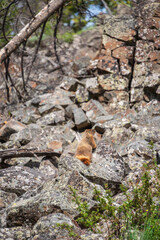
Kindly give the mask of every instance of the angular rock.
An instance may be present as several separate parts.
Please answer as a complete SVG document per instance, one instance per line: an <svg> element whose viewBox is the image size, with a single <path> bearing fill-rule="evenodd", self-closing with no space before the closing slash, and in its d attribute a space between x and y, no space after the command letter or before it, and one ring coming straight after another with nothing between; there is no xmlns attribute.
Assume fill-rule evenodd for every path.
<svg viewBox="0 0 160 240"><path fill-rule="evenodd" d="M18 196L14 193L7 192L0 190L0 210L3 208L5 208L14 201L17 197Z"/></svg>
<svg viewBox="0 0 160 240"><path fill-rule="evenodd" d="M124 76L129 76L131 74L132 70L132 69L129 63L128 59L122 59L124 60L120 59L120 66L121 74Z"/></svg>
<svg viewBox="0 0 160 240"><path fill-rule="evenodd" d="M105 91L104 96L105 101L107 104L105 109L109 112L113 114L113 113L118 112L124 111L128 109L129 107L129 94L125 91Z"/></svg>
<svg viewBox="0 0 160 240"><path fill-rule="evenodd" d="M154 44L152 42L148 42L141 40L140 40L136 42L136 47L135 60L138 62L143 62L149 60L150 56L150 55L154 50Z"/></svg>
<svg viewBox="0 0 160 240"><path fill-rule="evenodd" d="M64 109L61 110L52 112L47 114L38 120L37 123L41 125L54 125L61 124L65 122L65 113Z"/></svg>
<svg viewBox="0 0 160 240"><path fill-rule="evenodd" d="M87 78L86 81L86 89L93 94L95 95L99 94L98 95L102 93L102 90L99 85L97 79L97 77L93 77L95 78Z"/></svg>
<svg viewBox="0 0 160 240"><path fill-rule="evenodd" d="M104 71L108 73L112 73L114 74L118 73L119 68L118 65L118 61L114 58L110 56L100 56L99 59L97 68L100 70Z"/></svg>
<svg viewBox="0 0 160 240"><path fill-rule="evenodd" d="M75 124L76 125L78 129L84 129L88 127L90 126L88 125L90 125L88 120L85 114L81 108L76 108L78 109L74 109L73 112Z"/></svg>
<svg viewBox="0 0 160 240"><path fill-rule="evenodd" d="M76 80L78 80L72 77L64 76L62 82L59 87L65 89L63 90L72 91L76 91L77 87L77 83L78 84Z"/></svg>
<svg viewBox="0 0 160 240"><path fill-rule="evenodd" d="M131 91L131 97L130 101L133 102L141 102L139 101L143 100L143 93L144 93L142 88L132 88Z"/></svg>
<svg viewBox="0 0 160 240"><path fill-rule="evenodd" d="M142 62L144 63L136 64L135 63L134 72L134 73L132 82L131 87L135 88L140 87L155 87L159 85L160 83L160 74L159 65L155 63L147 62Z"/></svg>
<svg viewBox="0 0 160 240"><path fill-rule="evenodd" d="M139 136L143 138L141 139L145 139L148 142L159 142L160 140L160 129L156 127L152 126L144 126L143 128L143 126L136 132L136 136Z"/></svg>
<svg viewBox="0 0 160 240"><path fill-rule="evenodd" d="M27 228L19 227L15 227L11 228L4 228L2 229L1 227L0 232L0 239L3 240L30 240L31 238L31 230Z"/></svg>
<svg viewBox="0 0 160 240"><path fill-rule="evenodd" d="M52 177L52 179L58 176L58 160L56 158L55 156L55 158L45 159L42 160L39 167L38 171L44 175L47 175Z"/></svg>
<svg viewBox="0 0 160 240"><path fill-rule="evenodd" d="M62 142L58 141L51 141L53 142L49 142L47 146L49 146L47 147L51 149L55 152L57 152L61 154L62 152Z"/></svg>
<svg viewBox="0 0 160 240"><path fill-rule="evenodd" d="M76 92L76 101L79 103L87 102L89 99L89 94L85 87L84 87L80 85L79 84Z"/></svg>
<svg viewBox="0 0 160 240"><path fill-rule="evenodd" d="M121 21L119 21L119 18L115 16L115 17L110 18L106 20L104 30L104 35L106 34L112 37L118 39L116 40L130 41L134 40L134 36L136 35L136 31L134 30L135 26L135 19L131 16L126 16L126 17L121 19ZM105 43L103 39L103 44L105 45L106 41Z"/></svg>
<svg viewBox="0 0 160 240"><path fill-rule="evenodd" d="M43 115L48 113L52 111L57 111L61 109L61 108L54 103L47 103L45 104L44 104L38 108L40 114Z"/></svg>
<svg viewBox="0 0 160 240"><path fill-rule="evenodd" d="M0 140L2 140L7 141L11 134L18 132L26 128L27 127L23 124L19 122L14 120L15 119L12 119L6 123L0 130Z"/></svg>
<svg viewBox="0 0 160 240"><path fill-rule="evenodd" d="M3 170L2 168L0 171L0 189L4 191L9 191L16 194L20 195L27 191L40 186L48 179L49 179L49 176L47 175L43 175L37 171L28 167L22 166L14 166Z"/></svg>
<svg viewBox="0 0 160 240"><path fill-rule="evenodd" d="M122 75L112 74L106 74L98 76L98 82L103 89L106 90L110 91L117 90L127 90L128 88L128 79L124 77L120 76Z"/></svg>
<svg viewBox="0 0 160 240"><path fill-rule="evenodd" d="M79 173L75 169L74 171L70 170L62 174L55 180L49 181L44 184L42 188L33 192L29 192L24 194L18 199L9 206L7 210L7 217L6 219L8 226L16 226L16 223L23 224L27 221L30 221L33 225L41 217L57 211L60 209L62 211L66 211L73 216L77 216L78 213L76 205L72 200L73 198L69 186L71 186L77 190L77 194L87 201L91 208L95 203L92 199L94 195L94 184L91 183Z"/></svg>
<svg viewBox="0 0 160 240"><path fill-rule="evenodd" d="M78 109L78 106L75 104L74 104L67 106L65 109L65 114L69 119L73 119L74 115L73 117L73 111L76 109Z"/></svg>
<svg viewBox="0 0 160 240"><path fill-rule="evenodd" d="M82 105L82 109L86 112L86 115L93 125L94 124L97 122L96 119L97 118L102 116L106 116L106 120L111 118L111 116L109 116L109 115L105 110L101 104L96 100L91 99L89 102L85 103Z"/></svg>
<svg viewBox="0 0 160 240"><path fill-rule="evenodd" d="M92 161L89 167L85 165L79 160L75 158L72 158L68 156L62 155L59 162L60 170L59 174L64 174L66 171L66 169L78 170L85 177L95 184L101 185L103 188L107 183L111 189L112 189L114 193L118 191L121 182L128 172L128 167L123 160L116 151L111 145L106 144L106 140L101 140L97 145L97 147L95 151L92 155Z"/></svg>
<svg viewBox="0 0 160 240"><path fill-rule="evenodd" d="M73 231L77 232L76 231L76 228L70 218L61 213L55 213L51 214L47 215L49 216L41 217L38 221L34 226L33 229L33 239L31 240L42 239L65 239L73 239L69 237L69 235L68 230L62 227L64 224L71 227ZM59 224L60 226L57 225Z"/></svg>
<svg viewBox="0 0 160 240"><path fill-rule="evenodd" d="M124 47L115 48L117 49L113 50L113 52L112 56L115 58L123 60L126 59L132 59L133 57L133 47L131 46L122 46Z"/></svg>
<svg viewBox="0 0 160 240"><path fill-rule="evenodd" d="M10 140L14 141L12 142L16 142L18 141L21 145L25 145L31 141L32 139L32 135L29 129L28 128L24 128L24 129L17 133L11 135Z"/></svg>

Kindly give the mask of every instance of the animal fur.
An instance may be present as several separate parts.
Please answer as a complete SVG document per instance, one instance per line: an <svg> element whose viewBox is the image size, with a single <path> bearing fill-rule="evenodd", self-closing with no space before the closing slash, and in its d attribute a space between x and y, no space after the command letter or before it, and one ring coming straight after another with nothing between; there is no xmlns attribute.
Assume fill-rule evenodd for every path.
<svg viewBox="0 0 160 240"><path fill-rule="evenodd" d="M88 129L87 131L86 129L82 136L82 138L80 142L77 147L75 157L83 162L84 164L89 165L91 163L92 153L92 149L95 149L96 147L96 143L93 136L95 132L94 130Z"/></svg>

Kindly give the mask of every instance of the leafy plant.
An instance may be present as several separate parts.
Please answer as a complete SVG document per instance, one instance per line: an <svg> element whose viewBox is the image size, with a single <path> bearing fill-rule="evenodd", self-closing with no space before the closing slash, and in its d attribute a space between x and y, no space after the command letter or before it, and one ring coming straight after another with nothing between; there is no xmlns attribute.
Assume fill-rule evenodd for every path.
<svg viewBox="0 0 160 240"><path fill-rule="evenodd" d="M103 196L99 190L95 187L94 194L94 199L97 203L96 207L91 209L86 201L82 202L81 198L77 195L76 190L70 187L74 199L73 201L77 204L77 208L79 211L79 217L75 220L84 228L88 228L93 231L95 231L97 223L102 219L104 219L111 222L111 229L109 239L111 239L115 236L121 239L126 239L131 240L136 239L139 235L141 240L152 239L159 239L160 231L159 207L155 200L160 199L160 171L158 166L154 163L150 168L144 170L140 183L136 185L132 184L132 190L130 193L125 186L121 186L121 190L125 196L126 200L121 206L115 206L111 191L107 187L106 192L106 196Z"/></svg>
<svg viewBox="0 0 160 240"><path fill-rule="evenodd" d="M80 237L75 231L73 227L73 226L70 225L66 223L62 223L64 224L58 224L56 225L62 229L64 229L68 231L69 238L70 237L72 237L72 239L76 239L74 240L79 239L80 239Z"/></svg>

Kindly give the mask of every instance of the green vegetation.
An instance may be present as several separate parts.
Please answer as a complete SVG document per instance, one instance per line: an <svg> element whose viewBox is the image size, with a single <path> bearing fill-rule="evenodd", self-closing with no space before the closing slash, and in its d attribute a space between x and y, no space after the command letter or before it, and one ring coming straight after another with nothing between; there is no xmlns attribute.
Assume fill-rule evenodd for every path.
<svg viewBox="0 0 160 240"><path fill-rule="evenodd" d="M15 35L19 32L19 30L34 16L31 14L37 14L41 9L47 1L43 0L39 1L39 0L32 1L29 2L30 6L30 11L27 4L25 1L17 0L12 2L8 0L1 0L0 3L0 48L6 44L8 38L8 42ZM61 23L64 27L67 26L71 29L71 32L61 33L57 36L67 42L72 42L74 34L84 29L89 21L93 21L94 17L94 13L92 13L91 6L97 6L101 11L104 7L102 2L98 0L79 0L77 1L73 0L69 1L65 5L63 11L62 20L61 18ZM50 17L46 25L44 34L43 39L44 40L52 36L53 36L53 32L56 20L57 13ZM117 12L116 11L117 4L120 3L130 6L130 0L105 0L105 1L113 13ZM35 44L37 43L37 40L41 30L37 30L29 39L30 43ZM3 31L5 35L4 37ZM5 38L6 35L6 39Z"/></svg>
<svg viewBox="0 0 160 240"><path fill-rule="evenodd" d="M77 239L81 237L75 232L74 227L66 223L62 223L64 224L58 224L56 225L62 229L64 229L68 231L69 238L70 236L71 238L76 240Z"/></svg>
<svg viewBox="0 0 160 240"><path fill-rule="evenodd" d="M90 209L88 204L85 200L83 203L78 195L77 196L76 190L71 187L72 194L74 198L73 201L77 204L77 208L79 212L79 216L76 220L79 225L83 228L88 228L93 231L96 231L96 226L99 221L103 219L111 223L111 226L109 239L113 239L113 237L117 237L120 239L134 240L139 236L141 240L156 240L160 239L160 215L159 217L160 207L158 206L158 202L160 198L160 170L158 166L154 163L149 167L145 168L139 184L134 185L132 182L131 187L132 191L128 191L128 190L125 186L121 186L121 190L124 195L126 200L122 205L118 206L114 204L114 199L111 192L107 187L106 192L106 196L103 196L100 191L95 188L94 200L98 202L94 209ZM152 178L150 177L152 172Z"/></svg>

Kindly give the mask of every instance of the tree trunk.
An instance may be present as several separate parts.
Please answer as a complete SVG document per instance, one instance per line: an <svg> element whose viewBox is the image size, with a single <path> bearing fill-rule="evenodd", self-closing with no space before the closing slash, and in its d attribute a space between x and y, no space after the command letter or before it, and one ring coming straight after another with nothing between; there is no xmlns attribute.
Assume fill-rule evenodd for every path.
<svg viewBox="0 0 160 240"><path fill-rule="evenodd" d="M66 0L51 0L33 19L16 35L5 47L0 50L0 63L2 63L12 52L16 50L23 41L27 39L31 36L33 32L35 32L38 27L50 17Z"/></svg>

